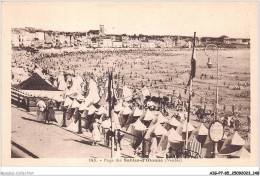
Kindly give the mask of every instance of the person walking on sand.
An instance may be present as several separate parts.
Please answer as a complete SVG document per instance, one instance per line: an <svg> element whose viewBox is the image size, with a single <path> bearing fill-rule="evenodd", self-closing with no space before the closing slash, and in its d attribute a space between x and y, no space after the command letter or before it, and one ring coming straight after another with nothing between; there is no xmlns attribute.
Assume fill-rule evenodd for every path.
<svg viewBox="0 0 260 176"><path fill-rule="evenodd" d="M57 122L57 120L55 118L54 103L54 101L53 100L49 100L48 103L46 110L46 117L45 124L47 121L49 125L50 122Z"/></svg>
<svg viewBox="0 0 260 176"><path fill-rule="evenodd" d="M92 145L94 145L98 146L98 142L102 141L101 140L101 139L100 135L101 137L100 132L98 126L98 119L95 119L95 123L94 121L93 126L92 137L93 141Z"/></svg>
<svg viewBox="0 0 260 176"><path fill-rule="evenodd" d="M46 112L45 114L46 109L46 105L44 101L42 100L44 99L39 99L36 101L36 105L38 108L36 118L37 116L37 120L38 122L42 122L46 121Z"/></svg>

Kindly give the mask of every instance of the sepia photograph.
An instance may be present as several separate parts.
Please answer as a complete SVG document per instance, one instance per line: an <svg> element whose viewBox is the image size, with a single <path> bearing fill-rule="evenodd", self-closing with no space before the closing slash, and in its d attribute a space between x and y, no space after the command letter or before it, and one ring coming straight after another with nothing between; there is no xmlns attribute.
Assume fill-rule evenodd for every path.
<svg viewBox="0 0 260 176"><path fill-rule="evenodd" d="M4 143L9 143L4 156L8 156L9 163L29 160L33 163L45 159L87 159L86 166L90 163L98 165L120 162L122 166L145 164L150 162L156 165L164 166L188 161L206 166L207 162L224 161L219 165L246 160L257 164L253 158L258 157L257 110L257 83L257 37L252 38L257 30L257 3L251 2L7 2L3 4L3 28L8 40L2 34L6 57L1 67L10 66L9 71L3 71L10 82L5 82L7 102L2 100L2 111L5 103L9 113L2 118L8 119L4 133L10 136Z"/></svg>

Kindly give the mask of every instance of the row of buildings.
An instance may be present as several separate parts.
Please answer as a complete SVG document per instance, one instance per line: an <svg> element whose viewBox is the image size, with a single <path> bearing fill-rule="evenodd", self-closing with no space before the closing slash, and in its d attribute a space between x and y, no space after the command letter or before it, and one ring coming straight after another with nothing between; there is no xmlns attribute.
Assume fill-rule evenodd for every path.
<svg viewBox="0 0 260 176"><path fill-rule="evenodd" d="M141 34L137 35L131 35L121 34L123 35L105 34L104 31L104 26L100 25L100 30L90 30L87 32L69 32L47 31L31 28L12 28L12 38L11 42L13 47L23 47L46 48L53 48L72 47L83 46L91 48L161 48L184 47L191 47L193 37L185 36L174 36L144 35ZM196 38L196 46L204 45L209 43L222 44L237 44L250 45L250 39L244 39L230 38L226 36L222 36L218 38L208 37Z"/></svg>

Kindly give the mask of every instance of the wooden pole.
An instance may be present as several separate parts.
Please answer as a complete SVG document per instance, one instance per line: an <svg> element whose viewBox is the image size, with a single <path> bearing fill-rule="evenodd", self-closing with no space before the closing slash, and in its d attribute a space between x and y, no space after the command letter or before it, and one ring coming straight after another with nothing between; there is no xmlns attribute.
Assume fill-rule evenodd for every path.
<svg viewBox="0 0 260 176"><path fill-rule="evenodd" d="M186 135L185 146L187 150L188 148L188 125L190 117L190 110L191 104L192 88L192 79L193 81L192 73L190 74L190 78L189 93L189 101L188 112L188 116L186 122ZM193 47L192 53L191 62L192 63L192 60L194 56L195 42L196 32L194 32ZM192 68L192 64L191 65Z"/></svg>
<svg viewBox="0 0 260 176"><path fill-rule="evenodd" d="M78 131L77 134L82 134L83 132L82 132L82 125L81 125L81 115L79 114L79 112L78 112L78 108L75 108L75 112L74 112L76 116L78 116ZM76 112L76 113L75 112Z"/></svg>
<svg viewBox="0 0 260 176"><path fill-rule="evenodd" d="M63 107L63 122L61 127L67 127L66 124L66 113L67 109L64 105Z"/></svg>
<svg viewBox="0 0 260 176"><path fill-rule="evenodd" d="M111 94L112 84L112 71L111 74L108 70L108 75L109 77L108 82L109 80L108 85L108 90L109 106L109 117L111 121L111 133L112 131L111 135L112 133L111 140L111 158L115 157L114 156L114 132L113 127L112 112L112 96L111 98L112 94L111 96L112 92Z"/></svg>

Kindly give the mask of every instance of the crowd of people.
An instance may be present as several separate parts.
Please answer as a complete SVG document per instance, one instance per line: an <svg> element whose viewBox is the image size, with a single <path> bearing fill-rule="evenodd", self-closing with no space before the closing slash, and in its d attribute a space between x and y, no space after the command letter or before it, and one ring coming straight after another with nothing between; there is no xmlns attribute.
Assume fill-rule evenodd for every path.
<svg viewBox="0 0 260 176"><path fill-rule="evenodd" d="M122 149L121 141L129 133L143 140L142 141L149 141L141 147L147 157L154 157L157 152L157 147L161 140L158 136L167 135L164 129L174 118L182 128L187 118L188 102L186 98L185 90L181 93L174 90L169 93L159 92L158 89L168 90L168 83L173 84L175 76L177 79L184 74L189 73L189 69L180 70L174 69L175 75L170 73L171 70L160 70L157 61L147 61L142 58L160 54L155 51L135 51L127 50L125 51L101 51L81 52L77 53L73 52L66 52L59 54L40 54L40 56L36 56L27 63L26 60L15 60L14 64L22 63L25 67L27 72L31 74L35 72L42 76L47 78L52 85L62 91L62 95L51 98L47 101L41 99L36 102L39 109L37 113L38 120L46 123L57 122L55 115L55 110L62 110L66 115L67 122L79 123L79 119L82 120L82 127L92 133L92 139L93 145L98 145L103 133L106 146L110 144L111 137L116 136L116 146ZM115 129L112 129L108 111L108 71L113 71L113 91L115 106L113 116ZM215 114L198 106L192 106L192 114L197 116L198 122L203 123L210 122ZM137 73L134 66L142 65L146 74L155 74L165 75L164 79L155 77L152 79ZM228 124L232 128L237 125L233 118L229 119L222 119L224 125ZM140 141L135 138L132 142L136 153L140 153ZM87 69L83 72L78 71L82 64L89 64L94 69ZM118 58L111 61L106 60L115 56L125 55L129 59L122 59ZM131 67L131 71L125 75L124 71L127 65ZM167 158L171 156L172 147L168 147L167 152ZM133 125L136 129L141 128L142 130L131 131ZM118 129L118 133L115 135L114 130ZM139 111L138 117L133 115ZM154 128L151 132L147 133L151 128ZM201 79L207 76L202 74ZM146 131L146 140L143 139ZM180 84L184 85L187 83L183 82ZM182 135L182 130L178 135ZM80 54L85 55L82 58ZM140 133L135 131L142 131Z"/></svg>

